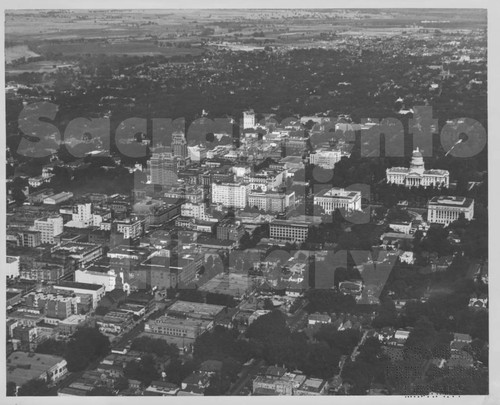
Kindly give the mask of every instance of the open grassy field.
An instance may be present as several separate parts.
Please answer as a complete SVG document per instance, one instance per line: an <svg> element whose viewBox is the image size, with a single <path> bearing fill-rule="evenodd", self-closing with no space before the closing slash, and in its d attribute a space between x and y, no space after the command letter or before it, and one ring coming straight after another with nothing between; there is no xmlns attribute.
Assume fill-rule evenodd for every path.
<svg viewBox="0 0 500 405"><path fill-rule="evenodd" d="M59 68L64 67L72 67L72 64L62 63L58 61L50 61L40 61L30 62L18 65L14 67L10 66L6 66L5 73L12 74L19 74L27 72L45 73L49 73L54 72Z"/></svg>
<svg viewBox="0 0 500 405"><path fill-rule="evenodd" d="M201 34L207 28L214 29L213 39L251 39L244 47L252 46L253 33L262 31L266 36L260 38L269 40L276 46L302 46L309 41L320 41L319 34L336 32L343 35L386 36L400 35L404 31L415 31L419 27L446 30L484 28L486 24L485 10L475 9L462 10L426 9L411 10L407 9L320 9L276 9L260 10L256 9L182 10L151 10L23 10L7 11L5 15L5 37L8 49L13 45L25 46L16 51L12 50L7 62L29 51L42 54L59 53L70 56L91 54L132 55L198 55L203 51L195 47L159 47L154 43L156 39L167 42L199 44L202 36L210 41L212 34ZM256 43L258 47L264 44Z"/></svg>
<svg viewBox="0 0 500 405"><path fill-rule="evenodd" d="M164 55L169 56L190 54L194 56L202 53L202 49L195 48L160 47L148 42L131 42L108 44L91 42L93 43L73 43L51 44L43 44L37 47L41 54L48 53L61 53L64 55L82 55L89 54L96 55L100 54L113 55Z"/></svg>
<svg viewBox="0 0 500 405"><path fill-rule="evenodd" d="M6 47L5 50L5 60L7 64L12 62L13 61L24 57L27 58L40 56L38 54L32 51L25 45L15 45L17 46Z"/></svg>

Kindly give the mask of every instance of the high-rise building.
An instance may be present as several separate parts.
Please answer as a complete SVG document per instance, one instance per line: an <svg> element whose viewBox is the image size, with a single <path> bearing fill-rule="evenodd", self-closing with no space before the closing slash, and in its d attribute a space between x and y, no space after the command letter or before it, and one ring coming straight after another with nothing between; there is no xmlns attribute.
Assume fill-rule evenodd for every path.
<svg viewBox="0 0 500 405"><path fill-rule="evenodd" d="M62 233L63 231L63 220L62 216L55 216L43 219L39 219L34 221L34 230L41 232L41 243L55 244L54 237Z"/></svg>
<svg viewBox="0 0 500 405"><path fill-rule="evenodd" d="M72 209L72 219L66 225L67 227L80 228L85 228L89 227L93 225L92 205L89 201L89 203L83 203L75 204Z"/></svg>
<svg viewBox="0 0 500 405"><path fill-rule="evenodd" d="M179 131L180 132L174 132L172 135L172 145L173 155L180 158L184 159L188 156L188 152L186 139L184 133Z"/></svg>
<svg viewBox="0 0 500 405"><path fill-rule="evenodd" d="M247 186L242 183L212 183L212 202L216 204L221 204L226 207L245 208L247 201Z"/></svg>
<svg viewBox="0 0 500 405"><path fill-rule="evenodd" d="M177 156L173 156L172 153L166 152L160 153L153 153L152 157L148 163L148 169L150 173L151 179L151 184L166 185L172 185L177 184L178 177L177 174L179 166L179 159Z"/></svg>
<svg viewBox="0 0 500 405"><path fill-rule="evenodd" d="M254 128L255 126L255 114L253 110L249 110L244 112L243 113L243 129Z"/></svg>
<svg viewBox="0 0 500 405"><path fill-rule="evenodd" d="M10 278L14 278L19 276L20 272L20 257L18 256L7 256L6 259L5 273L6 277Z"/></svg>

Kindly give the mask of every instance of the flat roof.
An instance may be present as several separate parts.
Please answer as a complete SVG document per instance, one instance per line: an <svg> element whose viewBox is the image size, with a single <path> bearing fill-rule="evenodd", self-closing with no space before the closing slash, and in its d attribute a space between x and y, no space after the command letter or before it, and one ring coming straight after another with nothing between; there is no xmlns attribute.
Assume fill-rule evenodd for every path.
<svg viewBox="0 0 500 405"><path fill-rule="evenodd" d="M59 283L55 285L55 288L70 288L83 289L88 290L97 291L105 287L102 286L102 285L86 283L68 281L64 281Z"/></svg>
<svg viewBox="0 0 500 405"><path fill-rule="evenodd" d="M62 357L45 354L31 353L17 351L12 353L7 360L7 381L11 381L20 386L30 380L41 376L45 372L60 362L65 361Z"/></svg>
<svg viewBox="0 0 500 405"><path fill-rule="evenodd" d="M304 227L308 227L313 224L307 222L297 221L284 220L280 220L276 219L271 222L270 225L278 225L287 226Z"/></svg>
<svg viewBox="0 0 500 405"><path fill-rule="evenodd" d="M204 303L200 303L184 301L177 301L167 309L167 312L176 312L186 314L191 314L195 316L203 316L201 315L215 316L222 311L225 307L221 305L208 304Z"/></svg>
<svg viewBox="0 0 500 405"><path fill-rule="evenodd" d="M320 191L315 197L323 197L341 199L351 199L361 195L361 191L352 191L346 190L342 188L333 188L329 189L325 189Z"/></svg>
<svg viewBox="0 0 500 405"><path fill-rule="evenodd" d="M195 327L193 326L207 327L211 321L203 319L179 318L167 315L164 315L160 317L153 320L153 319L147 321L148 324L163 323L167 323L173 326L180 326Z"/></svg>
<svg viewBox="0 0 500 405"><path fill-rule="evenodd" d="M321 390L321 389L326 383L326 381L321 379L313 378L307 378L299 388L300 390L304 390L313 392L317 392Z"/></svg>
<svg viewBox="0 0 500 405"><path fill-rule="evenodd" d="M204 291L215 293L224 294L234 296L240 295L246 292L251 288L252 284L249 276L245 274L225 274L221 273L209 280L198 289Z"/></svg>
<svg viewBox="0 0 500 405"><path fill-rule="evenodd" d="M454 207L468 207L473 204L474 200L469 198L456 196L436 196L430 199L428 204L431 205L445 206Z"/></svg>

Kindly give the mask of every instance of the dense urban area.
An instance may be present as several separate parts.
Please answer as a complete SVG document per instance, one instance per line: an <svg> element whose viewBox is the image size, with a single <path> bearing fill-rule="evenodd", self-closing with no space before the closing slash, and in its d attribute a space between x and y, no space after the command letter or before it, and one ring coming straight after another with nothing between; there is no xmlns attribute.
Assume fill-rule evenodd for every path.
<svg viewBox="0 0 500 405"><path fill-rule="evenodd" d="M5 14L6 67L7 285L7 396L431 395L488 395L488 267L487 40L485 10L298 10L12 11Z"/></svg>

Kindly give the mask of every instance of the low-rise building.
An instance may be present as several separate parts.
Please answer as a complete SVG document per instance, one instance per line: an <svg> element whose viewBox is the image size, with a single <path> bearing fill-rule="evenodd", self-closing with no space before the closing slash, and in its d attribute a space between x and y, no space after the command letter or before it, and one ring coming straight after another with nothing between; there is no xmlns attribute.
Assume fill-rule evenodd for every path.
<svg viewBox="0 0 500 405"><path fill-rule="evenodd" d="M453 196L437 196L429 200L427 218L428 222L448 225L452 222L456 221L459 217L462 214L466 220L472 220L474 216L474 200L469 198Z"/></svg>
<svg viewBox="0 0 500 405"><path fill-rule="evenodd" d="M69 192L62 192L57 194L46 197L43 201L44 204L51 205L55 205L60 204L69 200L73 198L73 193Z"/></svg>
<svg viewBox="0 0 500 405"><path fill-rule="evenodd" d="M208 304L202 303L183 301L177 301L167 309L167 313L176 316L182 316L191 318L196 319L202 319L212 321L223 311L225 307L221 305Z"/></svg>
<svg viewBox="0 0 500 405"><path fill-rule="evenodd" d="M32 379L42 379L51 382L56 382L63 378L67 373L67 362L62 357L37 353L29 353L17 351L10 354L7 360L7 382L13 382L19 387Z"/></svg>
<svg viewBox="0 0 500 405"><path fill-rule="evenodd" d="M328 314L314 313L309 315L308 320L308 325L324 324L328 324L331 323L331 318Z"/></svg>
<svg viewBox="0 0 500 405"><path fill-rule="evenodd" d="M133 314L127 311L118 310L114 310L109 312L101 318L96 320L96 324L98 327L100 332L104 334L117 336L117 335L128 330L133 322Z"/></svg>
<svg viewBox="0 0 500 405"><path fill-rule="evenodd" d="M329 150L320 148L313 153L311 153L309 159L310 159L310 163L327 169L333 169L336 163L341 160L342 154L340 150Z"/></svg>
<svg viewBox="0 0 500 405"><path fill-rule="evenodd" d="M321 379L313 378L308 378L300 385L301 386L294 391L294 395L324 395L328 389L328 385L326 381Z"/></svg>
<svg viewBox="0 0 500 405"><path fill-rule="evenodd" d="M175 396L178 392L180 388L176 385L168 382L162 381L152 381L149 387L144 390L144 396Z"/></svg>
<svg viewBox="0 0 500 405"><path fill-rule="evenodd" d="M265 376L257 376L253 381L253 389L252 391L254 395L294 395L294 391L298 389L306 380L306 376L300 374L290 373L285 373L280 376L266 374Z"/></svg>
<svg viewBox="0 0 500 405"><path fill-rule="evenodd" d="M230 219L224 219L217 225L216 230L217 239L226 240L239 241L245 232L244 227L237 221Z"/></svg>
<svg viewBox="0 0 500 405"><path fill-rule="evenodd" d="M312 224L304 221L299 221L281 220L275 219L270 224L270 238L278 240L278 241L303 243L307 238L309 233L309 229Z"/></svg>
<svg viewBox="0 0 500 405"><path fill-rule="evenodd" d="M342 188L333 188L328 189L322 190L314 196L314 204L322 207L326 214L330 214L337 209L342 209L349 212L354 211L361 211L361 191L346 190Z"/></svg>
<svg viewBox="0 0 500 405"><path fill-rule="evenodd" d="M295 207L295 191L282 193L274 191L251 191L248 195L248 204L251 208L256 207L261 210L274 213L281 213L286 212L287 208L291 208Z"/></svg>
<svg viewBox="0 0 500 405"><path fill-rule="evenodd" d="M91 243L73 242L66 242L56 247L52 248L51 253L52 259L56 259L64 261L70 258L74 259L77 266L84 267L96 261L102 257L103 250L101 245Z"/></svg>
<svg viewBox="0 0 500 405"><path fill-rule="evenodd" d="M198 318L194 319L188 318L182 318L165 315L155 319L151 319L146 322L144 326L144 333L155 334L166 336L170 336L176 338L191 344L200 335L212 327L213 321Z"/></svg>
<svg viewBox="0 0 500 405"><path fill-rule="evenodd" d="M92 308L96 308L98 303L105 294L105 290L104 286L95 284L83 283L67 281L63 281L54 285L55 290L73 291L77 296L81 295L85 296L90 295L92 298Z"/></svg>

